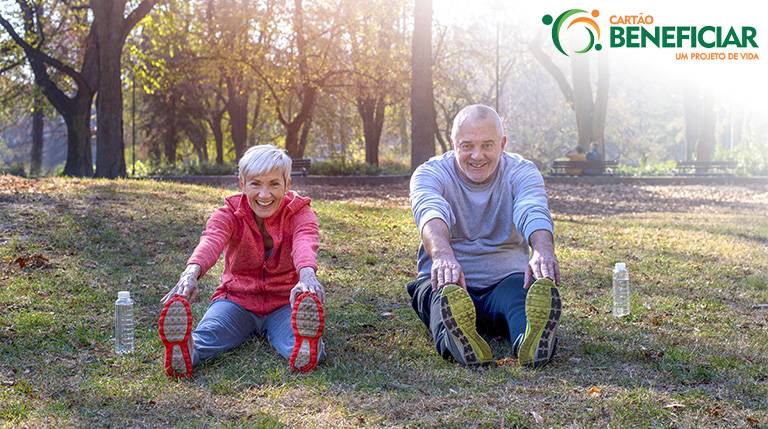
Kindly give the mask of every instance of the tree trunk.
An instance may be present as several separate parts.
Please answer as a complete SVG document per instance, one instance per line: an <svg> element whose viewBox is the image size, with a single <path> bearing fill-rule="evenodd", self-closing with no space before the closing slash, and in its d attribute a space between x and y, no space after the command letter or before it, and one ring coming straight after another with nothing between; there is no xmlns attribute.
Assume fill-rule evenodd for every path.
<svg viewBox="0 0 768 429"><path fill-rule="evenodd" d="M575 54L571 56L573 89L574 99L574 109L576 118L578 134L578 141L577 145L587 151L593 138L593 125L594 105L592 95L591 81L588 55L584 54Z"/></svg>
<svg viewBox="0 0 768 429"><path fill-rule="evenodd" d="M258 123L263 96L263 92L259 90L256 94L256 98L251 119L251 129L248 140L250 146L255 146L259 140Z"/></svg>
<svg viewBox="0 0 768 429"><path fill-rule="evenodd" d="M406 110L405 105L401 104L398 108L399 111L398 126L400 141L400 157L404 159L408 151L408 144L409 140L408 131L408 127L406 115Z"/></svg>
<svg viewBox="0 0 768 429"><path fill-rule="evenodd" d="M95 34L98 47L98 86L97 109L97 142L96 177L114 178L126 176L126 167L124 154L122 82L121 77L121 57L126 37L131 30L152 8L158 0L143 0L124 18L126 0L90 0L89 5L93 13L93 19L91 29Z"/></svg>
<svg viewBox="0 0 768 429"><path fill-rule="evenodd" d="M168 121L165 125L165 129L163 135L163 146L166 163L170 166L174 166L176 161L176 155L178 143L178 127L177 123L178 119L176 106L178 101L175 95L172 95L169 101L167 115Z"/></svg>
<svg viewBox="0 0 768 429"><path fill-rule="evenodd" d="M288 154L292 159L297 159L302 157L299 150L299 136L301 129L301 124L296 122L285 125L286 130L285 143L286 150Z"/></svg>
<svg viewBox="0 0 768 429"><path fill-rule="evenodd" d="M207 148L207 129L204 122L196 122L188 123L184 128L186 133L197 155L199 164L207 164L209 160Z"/></svg>
<svg viewBox="0 0 768 429"><path fill-rule="evenodd" d="M431 157L435 155L434 130L434 124L433 89L431 63L432 59L431 44L432 0L415 0L413 41L412 42L412 57L411 114L412 118L411 129L412 142L411 147L411 171Z"/></svg>
<svg viewBox="0 0 768 429"><path fill-rule="evenodd" d="M379 166L379 156L380 140L383 128L385 104L384 94L380 94L375 97L366 97L357 99L357 108L362 120L363 126L365 145L366 159L366 163L373 166Z"/></svg>
<svg viewBox="0 0 768 429"><path fill-rule="evenodd" d="M58 113L62 116L67 127L67 159L65 163L64 174L69 176L90 177L93 173L90 137L90 120L91 106L98 81L98 47L93 26L90 30L83 44L83 57L80 72L70 68L31 45L17 33L11 24L0 15L0 25L6 30L13 41L22 48L34 75L35 83ZM49 66L66 75L73 80L77 88L74 96L67 95L51 78L48 72ZM35 22L39 23L40 17L35 15L40 9L32 9L29 3L19 2L24 18L25 34L36 34Z"/></svg>
<svg viewBox="0 0 768 429"><path fill-rule="evenodd" d="M711 161L713 159L715 144L715 116L713 99L710 95L704 94L700 97L699 133L698 144L696 150L696 160L703 162Z"/></svg>
<svg viewBox="0 0 768 429"><path fill-rule="evenodd" d="M597 141L600 147L600 151L605 161L605 121L607 114L608 97L610 82L610 68L608 52L604 51L599 54L598 61L598 71L597 92L594 106L593 127L592 126L593 141Z"/></svg>
<svg viewBox="0 0 768 429"><path fill-rule="evenodd" d="M115 39L113 34L100 34L99 41L99 88L96 102L97 118L97 132L96 177L113 178L126 176L126 167L124 155L123 122L123 105L121 72L121 61L122 43ZM117 18L122 21L122 10Z"/></svg>
<svg viewBox="0 0 768 429"><path fill-rule="evenodd" d="M223 111L215 111L212 115L210 122L211 129L214 136L216 147L216 164L223 165L223 134L222 125Z"/></svg>
<svg viewBox="0 0 768 429"><path fill-rule="evenodd" d="M44 116L42 95L35 91L32 118L32 144L31 151L30 174L32 176L39 176L41 172L42 161L44 142Z"/></svg>
<svg viewBox="0 0 768 429"><path fill-rule="evenodd" d="M92 97L86 100L78 100L73 111L62 114L67 128L67 159L65 163L64 172L64 176L83 177L89 177L93 175L92 157L91 150L91 132L90 128L91 114L91 107Z"/></svg>
<svg viewBox="0 0 768 429"><path fill-rule="evenodd" d="M311 129L313 117L312 112L307 117L303 125L299 140L299 147L298 158L304 158L305 151L307 146L308 138L310 129Z"/></svg>
<svg viewBox="0 0 768 429"><path fill-rule="evenodd" d="M437 120L436 110L433 116L434 120L433 126L435 138L440 146L442 153L448 152L448 145L445 138L443 138L442 133L439 127ZM448 133L447 140L450 140L450 135ZM448 120L447 123L450 124L450 120Z"/></svg>
<svg viewBox="0 0 768 429"><path fill-rule="evenodd" d="M248 114L248 94L240 91L233 79L227 79L228 100L226 105L229 116L230 129L235 149L236 159L239 160L245 151L247 144Z"/></svg>
<svg viewBox="0 0 768 429"><path fill-rule="evenodd" d="M302 94L301 107L299 112L291 122L287 122L281 121L286 129L285 147L289 157L296 159L303 157L305 147L301 145L299 133L300 133L305 122L311 117L316 101L317 93L317 89L311 86L304 86Z"/></svg>
<svg viewBox="0 0 768 429"><path fill-rule="evenodd" d="M339 136L340 151L341 155L342 162L346 162L347 147L348 149L351 139L350 130L348 124L349 123L346 116L346 107L344 103L338 103L338 111L337 124Z"/></svg>
<svg viewBox="0 0 768 429"><path fill-rule="evenodd" d="M698 144L699 134L699 110L700 108L698 96L692 88L689 86L684 89L684 106L685 128L685 161L692 161Z"/></svg>
<svg viewBox="0 0 768 429"><path fill-rule="evenodd" d="M541 48L543 32L532 41L529 47L534 56L550 75L554 78L564 97L574 112L576 117L578 136L578 146L586 150L591 142L596 141L600 144L603 155L605 154L604 139L605 120L607 113L607 104L610 80L609 62L606 51L598 54L598 78L596 99L593 101L592 86L589 65L590 54L575 54L571 56L572 78L572 87L562 71Z"/></svg>

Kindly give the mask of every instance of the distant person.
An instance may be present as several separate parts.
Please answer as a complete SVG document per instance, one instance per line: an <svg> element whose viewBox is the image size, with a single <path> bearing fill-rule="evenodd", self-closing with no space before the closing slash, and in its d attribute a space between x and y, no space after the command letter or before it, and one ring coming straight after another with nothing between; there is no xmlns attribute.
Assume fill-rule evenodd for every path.
<svg viewBox="0 0 768 429"><path fill-rule="evenodd" d="M553 357L557 342L556 331L561 313L560 295L556 286L561 279L554 249L553 226L542 176L534 164L518 155L504 152L507 143L500 117L492 108L482 105L472 105L462 109L454 119L451 135L452 150L431 159L416 169L410 181L410 200L421 240L417 260L418 276L407 288L414 310L430 331L438 353L446 358L451 357L463 365L472 366L487 364L493 361L492 351L480 333L494 334L501 333L509 338L520 364L534 367L546 364Z"/></svg>
<svg viewBox="0 0 768 429"><path fill-rule="evenodd" d="M569 161L576 162L584 162L588 159L584 149L580 146L576 146L573 150L567 153L566 156ZM566 169L566 174L573 176L579 176L584 173L583 168L570 168Z"/></svg>
<svg viewBox="0 0 768 429"><path fill-rule="evenodd" d="M603 161L603 157L599 150L599 146L597 142L592 142L590 146L590 151L586 155L586 160L596 163L599 163ZM583 172L586 175L598 175L602 174L603 170L602 166L599 168L585 168Z"/></svg>
<svg viewBox="0 0 768 429"><path fill-rule="evenodd" d="M599 146L597 142L592 142L590 146L590 150L586 155L586 160L591 161L599 161L603 160L602 154L601 154L599 150Z"/></svg>
<svg viewBox="0 0 768 429"><path fill-rule="evenodd" d="M263 335L282 357L289 359L291 369L304 372L311 371L324 356L324 346L321 337L324 324L324 291L315 274L317 268L318 224L316 216L310 207L310 200L290 190L291 159L281 150L271 145L260 145L249 148L239 162L239 183L242 193L225 198L225 205L213 213L179 281L161 301L164 305L159 322L159 334L165 346L165 370L169 377L190 377L193 368L203 361L238 346L253 335ZM211 304L196 328L192 331L192 316L188 300L194 300L198 294L198 279L216 264L223 250L224 266L221 282L211 298Z"/></svg>

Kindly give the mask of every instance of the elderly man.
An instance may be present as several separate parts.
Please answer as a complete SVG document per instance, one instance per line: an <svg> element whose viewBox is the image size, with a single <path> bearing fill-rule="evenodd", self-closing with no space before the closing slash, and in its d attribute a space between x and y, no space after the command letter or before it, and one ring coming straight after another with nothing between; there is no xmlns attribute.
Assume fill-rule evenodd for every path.
<svg viewBox="0 0 768 429"><path fill-rule="evenodd" d="M557 286L560 275L553 242L553 224L548 208L543 179L535 165L518 155L504 152L507 142L499 116L492 108L482 105L471 105L461 110L454 119L451 136L453 150L431 159L416 169L410 181L410 199L421 239L417 262L418 277L406 287L415 310L431 332L438 352L445 358L450 357L467 366L485 365L493 361L492 349L478 332L508 335L521 365L537 367L548 363L556 348L556 330L561 312L561 304Z"/></svg>

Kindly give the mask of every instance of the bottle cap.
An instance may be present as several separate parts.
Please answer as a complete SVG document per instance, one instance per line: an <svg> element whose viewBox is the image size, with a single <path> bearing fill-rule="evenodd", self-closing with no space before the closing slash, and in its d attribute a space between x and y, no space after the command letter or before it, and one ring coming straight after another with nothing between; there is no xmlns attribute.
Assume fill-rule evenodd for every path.
<svg viewBox="0 0 768 429"><path fill-rule="evenodd" d="M619 271L626 270L626 266L625 263L621 262L615 264L615 271Z"/></svg>
<svg viewBox="0 0 768 429"><path fill-rule="evenodd" d="M118 299L130 299L130 291L119 291L118 294Z"/></svg>

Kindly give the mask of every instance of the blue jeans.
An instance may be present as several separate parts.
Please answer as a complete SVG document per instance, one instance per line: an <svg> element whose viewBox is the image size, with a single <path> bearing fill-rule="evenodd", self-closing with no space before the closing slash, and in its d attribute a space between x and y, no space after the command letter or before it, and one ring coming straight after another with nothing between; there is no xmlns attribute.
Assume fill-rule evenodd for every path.
<svg viewBox="0 0 768 429"><path fill-rule="evenodd" d="M513 273L494 286L481 290L474 290L468 286L468 292L474 304L477 315L477 331L482 334L507 336L512 344L515 356L526 328L525 301L528 290L523 288L524 273ZM434 340L438 353L445 358L452 356L456 358L461 356L458 346L452 341L442 320L440 306L439 292L433 293L431 287L430 278L415 281L407 285L407 290L412 299L412 306L423 323L429 328Z"/></svg>
<svg viewBox="0 0 768 429"><path fill-rule="evenodd" d="M286 359L290 358L294 345L295 340L291 322L291 316L292 310L290 305L286 305L265 316L259 316L226 299L218 299L209 306L204 316L192 333L194 348L192 355L192 365L196 366L201 362L240 345L253 335L266 336L267 340L278 353ZM321 339L319 346L318 362L325 357L324 345Z"/></svg>

